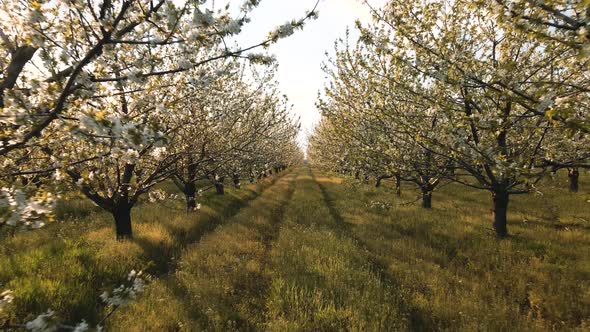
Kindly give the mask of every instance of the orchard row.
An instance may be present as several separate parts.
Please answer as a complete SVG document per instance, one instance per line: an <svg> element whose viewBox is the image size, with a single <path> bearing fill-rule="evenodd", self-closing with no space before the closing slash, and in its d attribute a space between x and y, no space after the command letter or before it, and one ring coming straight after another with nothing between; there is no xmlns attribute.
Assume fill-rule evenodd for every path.
<svg viewBox="0 0 590 332"><path fill-rule="evenodd" d="M341 39L336 45L335 55L323 67L330 80L318 104L324 116L310 140L309 157L316 164L333 170L358 175L362 173L379 179L396 177L398 189L401 181L416 183L422 193L423 206L430 209L433 192L443 180L450 180L475 188L491 192L493 201L494 227L499 237L507 236L507 213L510 195L537 192L536 184L548 174L564 168L569 170L573 190L577 190L578 169L590 166L590 36L588 28L590 12L586 1L485 1L469 0L411 1L391 0L381 9L373 9L374 25L356 24L361 36L356 43Z"/></svg>
<svg viewBox="0 0 590 332"><path fill-rule="evenodd" d="M54 1L13 1L0 2L0 225L40 227L49 219L56 200L78 191L114 216L118 238L132 237L130 212L142 196L152 191L151 199L165 198L162 194L151 190L160 182L171 179L186 196L187 210L197 209L198 184L208 180L223 194L223 181L231 179L238 188L242 179L253 181L300 161L303 157L296 143L299 125L289 114L288 100L278 91L274 76L273 58L255 51L291 35L316 15L312 10L302 18L277 27L256 44L242 47L233 44L260 1L248 0L239 8L216 8L214 2L202 1L137 0L105 1L58 0Z"/></svg>

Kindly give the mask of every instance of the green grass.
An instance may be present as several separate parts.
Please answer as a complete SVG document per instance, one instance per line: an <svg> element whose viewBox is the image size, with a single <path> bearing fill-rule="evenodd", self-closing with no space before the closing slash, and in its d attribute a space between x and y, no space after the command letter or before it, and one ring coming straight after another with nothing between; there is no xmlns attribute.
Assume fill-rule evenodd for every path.
<svg viewBox="0 0 590 332"><path fill-rule="evenodd" d="M346 234L345 230L338 219L326 204L320 188L307 171L298 178L295 193L285 215L285 220L271 254L272 259L271 270L272 282L266 306L267 323L265 329L275 331L299 330L312 331L339 331L343 330L366 331L382 331L388 329L400 329L405 327L406 319L399 309L399 301L391 284L383 280L372 264L370 255L352 238Z"/></svg>
<svg viewBox="0 0 590 332"><path fill-rule="evenodd" d="M395 197L391 180L379 188L309 168L300 168L282 177L245 190L230 190L227 196L206 195L203 211L187 216L181 203L143 204L134 211L135 240L123 242L115 241L111 218L84 200L69 201L58 208L58 216L65 221L38 231L7 234L0 241L0 288L15 290L15 304L2 314L22 322L52 307L68 324L83 319L96 322L103 314L97 295L118 285L131 269L142 269L156 276L132 305L119 309L107 322L108 331L233 331L256 330L279 331L491 330L514 331L590 331L590 183L587 176L581 177L581 193L569 194L564 173L539 185L542 194L513 196L509 206L509 238L497 240L491 227L491 198L489 193L454 184L444 184L434 193L432 210L421 209L417 189L404 183L402 198Z"/></svg>
<svg viewBox="0 0 590 332"><path fill-rule="evenodd" d="M66 201L59 203L56 211L57 221L40 230L23 232L5 228L0 236L0 290L9 289L15 292L15 301L0 314L0 323L7 319L15 323L22 323L49 309L54 310L65 323L75 323L84 319L95 324L104 314L99 295L105 290L110 291L121 283L132 269L142 270L157 277L175 268L177 258L187 244L194 242L235 213L249 201L257 197L262 190L270 185L273 180L269 179L241 190L230 189L224 197L209 193L200 198L204 208L190 215L184 212L183 201L168 201L163 204L141 204L131 211L135 238L130 241L116 241L112 217L78 195L73 195ZM169 190L175 189L169 185L163 188Z"/></svg>
<svg viewBox="0 0 590 332"><path fill-rule="evenodd" d="M587 330L590 326L590 234L587 221L590 217L590 206L587 191L576 194L568 193L563 178L545 182L541 187L544 195L515 196L510 204L509 227L512 236L502 242L495 238L491 229L490 197L487 193L452 184L435 193L433 211L420 209L419 203L409 204L419 193L413 188L406 185L402 199L394 199L390 189L377 189L337 178L321 174L317 179L329 197L329 202L340 212L346 226L355 237L364 244L375 260L379 261L383 272L395 283L410 315L411 327L415 329L458 330ZM371 207L374 202L391 202L391 209ZM586 191L589 184L583 181L582 188Z"/></svg>
<svg viewBox="0 0 590 332"><path fill-rule="evenodd" d="M259 327L267 284L265 272L266 258L269 244L276 235L284 206L289 200L295 175L291 174L285 176L227 222L184 251L175 274L151 284L148 288L145 295L118 314L108 326L109 330L126 331L134 331L213 330L219 331L238 330L251 330Z"/></svg>

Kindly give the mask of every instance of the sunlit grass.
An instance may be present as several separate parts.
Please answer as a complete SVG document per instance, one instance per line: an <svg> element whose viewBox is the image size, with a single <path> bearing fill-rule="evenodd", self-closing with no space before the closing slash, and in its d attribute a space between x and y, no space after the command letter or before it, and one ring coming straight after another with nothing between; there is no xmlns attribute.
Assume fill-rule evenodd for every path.
<svg viewBox="0 0 590 332"><path fill-rule="evenodd" d="M0 246L0 284L15 291L15 304L6 313L21 322L51 308L68 323L85 319L95 323L103 314L97 295L119 284L131 269L141 269L157 277L130 306L120 309L107 322L108 331L234 331L241 330L298 331L475 330L589 330L590 321L590 183L582 176L581 193L570 194L563 174L538 186L541 194L511 197L508 239L497 240L491 227L491 198L488 193L453 184L444 185L434 194L432 210L421 209L418 190L404 183L402 198L396 198L390 181L381 188L303 167L276 180L243 190L230 190L226 196L207 195L200 213L186 215L181 201L163 204L143 204L134 211L134 241L116 241L110 217L83 200L61 206L59 212L68 222L55 224L38 231L6 235Z"/></svg>
<svg viewBox="0 0 590 332"><path fill-rule="evenodd" d="M352 238L347 235L337 216L327 206L320 188L307 171L298 178L296 190L287 210L278 240L273 246L271 258L272 283L266 307L267 322L266 329L275 331L296 330L334 330L378 331L403 328L406 324L405 317L400 311L394 288L379 276L375 269L367 252Z"/></svg>
<svg viewBox="0 0 590 332"><path fill-rule="evenodd" d="M392 191L347 182L338 186L340 181L323 174L317 178L330 198L330 203L341 213L346 226L367 248L373 258L381 262L384 271L399 287L400 295L407 307L413 329L485 330L567 330L575 328L582 330L590 328L590 235L588 221L590 214L587 182L582 183L583 193L570 194L562 178L544 183L540 188L544 195L515 196L510 204L509 227L512 236L502 241L496 240L491 229L490 194L451 184L434 194L434 210L429 211L420 208L419 203L409 204L419 193L406 185L402 199L395 199ZM373 201L391 202L391 209L370 208Z"/></svg>
<svg viewBox="0 0 590 332"><path fill-rule="evenodd" d="M214 330L220 331L254 329L260 326L267 285L265 268L268 246L276 235L278 223L282 220L282 210L289 200L295 175L291 174L282 178L224 224L184 251L174 274L149 286L145 295L118 314L109 325L110 329L125 331ZM161 306L167 307L160 311Z"/></svg>
<svg viewBox="0 0 590 332"><path fill-rule="evenodd" d="M153 204L144 202L134 209L132 215L134 231L134 239L130 241L116 241L112 217L78 195L71 195L68 200L60 203L56 212L57 221L40 230L23 232L5 229L0 240L0 289L11 289L15 294L15 301L0 314L0 319L8 319L18 323L26 321L49 309L53 309L63 322L77 323L83 319L96 324L104 314L99 295L106 290L110 291L121 283L132 269L143 270L152 275L158 276L171 270L185 245L197 240L236 212L272 183L273 179L268 179L259 184L249 186L241 190L230 189L223 197L209 192L199 199L203 204L202 210L191 214L185 212L182 200ZM175 189L168 185L164 188L171 191Z"/></svg>

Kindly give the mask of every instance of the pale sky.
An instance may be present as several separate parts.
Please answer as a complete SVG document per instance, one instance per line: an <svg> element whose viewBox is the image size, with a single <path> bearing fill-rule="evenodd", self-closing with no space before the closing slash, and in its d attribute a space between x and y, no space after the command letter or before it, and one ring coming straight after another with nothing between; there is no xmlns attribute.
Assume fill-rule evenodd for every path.
<svg viewBox="0 0 590 332"><path fill-rule="evenodd" d="M282 93L286 94L294 105L293 110L297 116L300 116L303 127L300 142L305 143L305 133L309 132L321 116L315 106L318 91L322 89L325 83L324 74L321 69L321 63L326 59L325 52L333 53L334 40L344 36L346 28L351 27L351 36L355 39L354 28L355 19L359 19L363 22L370 22L370 10L359 0L321 0L318 8L319 18L308 22L304 29L270 47L269 52L277 57L279 66L277 78L279 82ZM239 39L242 46L261 41L274 28L294 18L298 19L304 16L306 11L312 9L317 0L263 0L260 5L252 14L252 21L243 30ZM387 0L370 0L371 6L382 6Z"/></svg>

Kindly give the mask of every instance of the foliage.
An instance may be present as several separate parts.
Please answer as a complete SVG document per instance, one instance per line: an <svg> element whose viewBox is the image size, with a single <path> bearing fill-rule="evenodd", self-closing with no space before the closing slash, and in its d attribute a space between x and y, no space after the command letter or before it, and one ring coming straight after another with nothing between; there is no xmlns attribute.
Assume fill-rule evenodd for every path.
<svg viewBox="0 0 590 332"><path fill-rule="evenodd" d="M562 167L588 167L588 125L589 82L587 59L578 59L576 51L567 45L536 38L521 30L499 24L493 3L471 1L422 1L406 2L393 0L380 10L373 10L375 24L366 26L356 25L362 36L354 46L346 39L336 43L336 55L324 66L330 80L318 103L323 113L322 122L311 139L310 156L317 165L344 172L363 172L376 175L395 174L418 185L424 193L424 207L430 207L431 192L445 179L492 192L495 217L494 227L501 238L507 235L506 214L510 195L534 192L536 184L552 170ZM326 153L333 146L339 147L336 153Z"/></svg>
<svg viewBox="0 0 590 332"><path fill-rule="evenodd" d="M234 18L229 7L216 8L213 1L98 1L3 1L0 7L0 33L0 65L0 164L3 170L0 184L4 188L0 194L0 215L5 225L31 221L39 226L47 217L56 197L43 193L76 188L102 208L112 213L117 222L120 237L130 237L129 212L141 196L158 183L172 176L184 151L172 137L183 127L192 127L193 134L209 124L201 115L204 110L186 108L187 103L212 92L225 80L224 92L214 95L235 103L245 101L231 94L229 88L246 95L252 90L239 61L269 65L269 55L252 53L256 48L266 47L302 28L306 21L317 17L313 9L303 17L277 27L256 45L229 47L225 40L239 35L259 1L245 1ZM276 132L278 125L288 131L295 125L276 110L282 106L275 103L265 108L256 104L254 108L266 120L273 119L272 128L261 128L249 142L267 146L268 142L258 142L257 137ZM232 139L239 139L239 128L217 147L230 151L235 159L239 146ZM290 149L293 143L274 145L272 160L283 158L280 148ZM239 114L234 107L226 110L227 120L235 119ZM272 95L264 85L259 95Z"/></svg>

